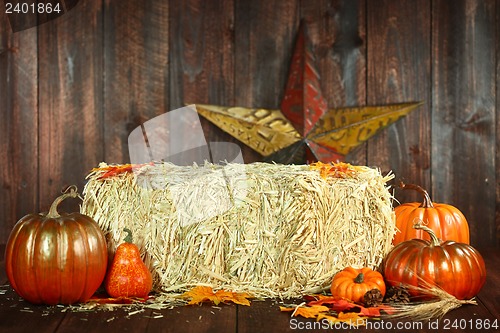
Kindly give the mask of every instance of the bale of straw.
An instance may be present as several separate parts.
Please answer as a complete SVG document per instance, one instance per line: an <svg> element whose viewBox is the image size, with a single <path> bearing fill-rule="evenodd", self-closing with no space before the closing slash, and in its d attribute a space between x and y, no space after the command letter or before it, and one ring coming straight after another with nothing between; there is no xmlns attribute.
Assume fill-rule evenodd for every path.
<svg viewBox="0 0 500 333"><path fill-rule="evenodd" d="M291 298L328 288L334 274L347 266L376 268L390 249L396 226L392 206L392 197L386 183L392 178L391 174L384 176L376 169L357 165L354 172L341 177L328 176L306 165L280 165L263 163L241 164L177 166L169 163L158 163L136 167L133 172L122 172L105 178L109 166L102 164L88 175L81 212L94 218L107 235L118 244L124 237L123 228L129 228L134 234L134 241L141 249L145 262L153 273L155 288L164 292L181 292L198 285L208 285L216 289L222 288L238 292L248 292L257 297Z"/></svg>

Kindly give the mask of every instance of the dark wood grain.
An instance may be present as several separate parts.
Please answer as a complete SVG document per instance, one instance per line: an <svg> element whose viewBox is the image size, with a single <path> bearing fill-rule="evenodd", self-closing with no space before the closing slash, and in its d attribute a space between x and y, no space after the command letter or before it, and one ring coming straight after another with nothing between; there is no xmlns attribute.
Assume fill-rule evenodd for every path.
<svg viewBox="0 0 500 333"><path fill-rule="evenodd" d="M170 53L173 59L170 63L171 82L170 97L170 108L178 108L188 104L207 104L232 105L233 99L233 76L234 68L233 49L234 45L233 32L233 0L227 0L212 2L197 0L191 0L178 3L170 8L169 17L177 24L171 24Z"/></svg>
<svg viewBox="0 0 500 333"><path fill-rule="evenodd" d="M366 105L366 12L366 2L362 0L351 1L341 0L334 1L301 1L301 16L308 26L309 35L313 44L319 72L321 76L321 86L323 95L327 101L329 108ZM366 142L346 157L346 161L360 165L366 165Z"/></svg>
<svg viewBox="0 0 500 333"><path fill-rule="evenodd" d="M469 221L472 244L482 246L495 243L495 187L499 183L495 179L495 81L495 54L492 46L498 39L495 34L495 1L470 1L461 0L452 2L444 1L433 1L433 20L432 49L433 59L432 96L433 104L432 127L432 179L434 200L453 204L461 210Z"/></svg>
<svg viewBox="0 0 500 333"><path fill-rule="evenodd" d="M496 224L496 242L499 247L500 245L500 166L500 100L499 95L500 97L500 55L500 43L497 42L495 50L496 54L496 100L495 115L496 131L495 138L496 136L495 153L495 164L496 176L495 180L496 186L495 185L496 193L495 218ZM496 6L496 31L497 41L500 34L500 6L497 1Z"/></svg>
<svg viewBox="0 0 500 333"><path fill-rule="evenodd" d="M431 149L430 132L430 114L431 102L427 83L430 79L430 32L431 12L430 1L413 1L409 2L387 1L367 1L367 8L367 85L368 105L382 105L401 102L423 101L424 105L382 132L368 142L368 165L380 167L383 172L392 170L397 178L430 188L430 153ZM412 193L398 193L396 197L403 201L422 200Z"/></svg>
<svg viewBox="0 0 500 333"><path fill-rule="evenodd" d="M200 306L188 306L158 311L164 317L160 319L151 319L146 332L158 333L167 332L176 332L180 331L188 333L195 332L237 332L237 306L229 304L222 304L219 306L213 306L209 304L204 304Z"/></svg>
<svg viewBox="0 0 500 333"><path fill-rule="evenodd" d="M159 310L146 309L142 312L136 313L137 308L119 308L112 311L94 310L83 312L75 312L64 306L33 305L19 298L9 285L0 285L0 320L3 329L7 329L11 332L22 332L31 331L35 328L42 332L99 332L120 331L129 332L221 332L296 332L301 328L314 327L314 320L297 317L291 317L289 312L281 312L278 306L288 304L300 304L303 300L252 300L251 306L221 305L216 307L209 304L198 306L188 306ZM483 288L477 296L478 305L465 305L448 313L442 319L420 322L409 320L390 320L385 319L372 321L365 326L357 329L334 327L335 332L352 332L360 330L367 332L442 332L475 332L479 331L494 332L494 328L478 329L473 325L500 324L500 294L498 287L500 272L500 252L498 248L487 248L482 252L487 268L487 280ZM322 332L326 330L326 322L321 322L319 328L307 331ZM0 264L3 259L3 247L0 245ZM461 330L460 325L466 325Z"/></svg>
<svg viewBox="0 0 500 333"><path fill-rule="evenodd" d="M23 301L19 301L19 298L13 291L0 298L0 319L2 323L1 327L4 332L20 333L31 332L35 330L42 333L49 332L56 332L61 322L66 314L58 310L54 310L46 306L34 306Z"/></svg>
<svg viewBox="0 0 500 333"><path fill-rule="evenodd" d="M102 80L102 1L82 1L73 9L59 18L38 27L39 49L39 130L40 150L39 161L40 203L41 209L45 210L63 187L74 183L81 191L86 175L103 157L103 146L102 123L103 119Z"/></svg>
<svg viewBox="0 0 500 333"><path fill-rule="evenodd" d="M188 104L210 104L228 106L234 106L234 93L235 89L234 78L235 71L234 64L235 51L234 20L234 0L211 1L191 0L190 1L178 2L171 9L169 15L171 22L170 54L172 58L170 65L170 106L172 110ZM211 142L232 142L237 144L236 141L203 118L200 119L207 144ZM224 159L232 161L229 150L219 146L214 153ZM189 155L185 155L186 162L190 162ZM188 137L197 134L185 132ZM244 145L239 149L245 149Z"/></svg>
<svg viewBox="0 0 500 333"><path fill-rule="evenodd" d="M146 121L169 110L169 24L168 11L169 2L163 2L151 0L145 1L128 1L106 1L104 11L104 68L105 72L104 95L104 139L102 143L104 147L104 160L109 163L126 163L130 161L128 146L128 136L132 130Z"/></svg>
<svg viewBox="0 0 500 333"><path fill-rule="evenodd" d="M239 106L260 108L279 109L285 89L295 38L299 25L299 7L296 1L280 1L276 2L263 0L253 1L238 0L235 4L235 38L234 103ZM249 162L261 159L259 155L253 152L248 148L243 147L245 162Z"/></svg>
<svg viewBox="0 0 500 333"><path fill-rule="evenodd" d="M152 310L146 309L142 312L131 315L128 313L134 313L137 309L117 309L113 311L102 311L74 312L68 311L62 320L57 329L60 332L118 332L146 332L152 315Z"/></svg>
<svg viewBox="0 0 500 333"><path fill-rule="evenodd" d="M203 103L278 108L283 94L296 32L302 18L307 23L313 42L324 93L331 106L375 104L422 100L424 105L371 140L347 158L354 163L380 167L384 173L392 169L398 178L417 183L429 189L434 200L453 204L464 212L470 223L474 245L483 246L500 243L500 161L499 64L500 6L496 0L424 1L359 1L336 0L268 2L236 0L204 1L65 1L72 9L67 13L41 26L13 33L3 11L0 15L0 174L0 243L5 243L14 222L27 213L46 209L60 189L72 182L82 187L86 173L99 162L124 163L129 161L127 137L132 130L147 120L188 103ZM207 141L237 141L208 122L202 121ZM240 143L245 162L260 160L261 156ZM395 191L400 201L420 201L416 194Z"/></svg>
<svg viewBox="0 0 500 333"><path fill-rule="evenodd" d="M36 28L13 34L6 16L3 10L0 14L0 173L0 243L6 243L11 229L18 219L27 214L38 210L38 111L37 107L38 93L37 54L37 39Z"/></svg>
<svg viewBox="0 0 500 333"><path fill-rule="evenodd" d="M480 251L483 257L486 265L487 277L485 285L478 295L479 302L488 309L492 316L500 320L500 291L498 287L500 284L500 274L496 273L499 271L500 263L500 249L497 247L490 247Z"/></svg>

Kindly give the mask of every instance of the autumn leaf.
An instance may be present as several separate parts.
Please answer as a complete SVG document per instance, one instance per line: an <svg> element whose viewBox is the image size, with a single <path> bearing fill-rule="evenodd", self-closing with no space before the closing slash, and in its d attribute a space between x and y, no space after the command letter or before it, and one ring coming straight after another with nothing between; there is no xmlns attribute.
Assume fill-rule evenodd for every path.
<svg viewBox="0 0 500 333"><path fill-rule="evenodd" d="M343 311L349 310L353 308L360 306L352 302L342 298L331 296L324 296L316 300L308 302L307 304L311 306L314 305L325 305L329 306L330 309L338 312Z"/></svg>
<svg viewBox="0 0 500 333"><path fill-rule="evenodd" d="M361 306L359 306L360 310L360 314L370 317L379 317L381 316L380 311L383 310L387 313L391 314L395 312L395 310L393 307L386 305L378 305L380 306L366 308Z"/></svg>
<svg viewBox="0 0 500 333"><path fill-rule="evenodd" d="M92 172L100 171L105 173L102 173L98 179L102 180L103 179L104 179L124 173L132 172L134 168L139 168L146 165L153 165L153 163L146 163L144 164L132 164L114 165L110 165L103 167L94 168L93 167Z"/></svg>
<svg viewBox="0 0 500 333"><path fill-rule="evenodd" d="M301 316L305 318L316 318L318 315L320 313L329 311L329 308L325 306L318 305L308 306L301 306L304 304L302 304L295 307L281 307L280 305L280 310L283 312L292 312L292 316L297 317L297 316Z"/></svg>
<svg viewBox="0 0 500 333"><path fill-rule="evenodd" d="M223 303L231 302L237 304L249 306L251 302L247 299L251 297L248 293L237 293L223 290L219 290L215 293L212 288L207 286L196 286L195 288L180 295L181 298L186 299L190 299L188 305L199 304L205 302L212 302L216 305Z"/></svg>
<svg viewBox="0 0 500 333"><path fill-rule="evenodd" d="M342 162L336 163L330 163L316 162L309 165L310 170L315 170L319 172L321 177L325 179L329 177L346 178L355 176L358 171L359 167L351 165L352 164Z"/></svg>
<svg viewBox="0 0 500 333"><path fill-rule="evenodd" d="M339 299L339 297L330 296L319 294L315 294L311 295L305 295L303 298L310 303L307 304L309 304L312 302L317 302L325 300L328 301L328 300Z"/></svg>
<svg viewBox="0 0 500 333"><path fill-rule="evenodd" d="M337 317L322 313L319 314L316 319L319 321L324 319L328 320L329 323L334 324L340 322L346 323L350 325L351 326L356 326L354 327L362 326L366 325L366 318L361 316L358 315L360 314L354 313L346 313L340 312L337 316Z"/></svg>
<svg viewBox="0 0 500 333"><path fill-rule="evenodd" d="M141 303L145 303L148 299L152 298L152 296L148 296L144 298L130 297L120 297L116 298L108 297L105 295L95 293L87 302L88 303L108 304L112 304L116 305L121 304L127 305L128 304Z"/></svg>
<svg viewBox="0 0 500 333"><path fill-rule="evenodd" d="M376 307L372 307L366 308L359 304L354 303L346 299L341 298L332 296L317 295L310 297L305 299L313 299L306 304L310 306L315 305L325 305L329 307L332 311L340 312L353 311L365 316L370 317L380 317L380 311L383 310L389 314L393 313L395 309L390 306L386 305L380 305Z"/></svg>

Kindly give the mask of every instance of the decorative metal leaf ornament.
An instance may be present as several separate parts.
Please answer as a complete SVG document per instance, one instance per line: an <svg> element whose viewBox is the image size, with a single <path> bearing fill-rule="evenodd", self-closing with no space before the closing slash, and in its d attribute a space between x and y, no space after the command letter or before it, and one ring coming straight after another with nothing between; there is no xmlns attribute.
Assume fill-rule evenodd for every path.
<svg viewBox="0 0 500 333"><path fill-rule="evenodd" d="M423 103L405 103L382 106L348 107L329 109L320 89L320 78L315 65L314 57L304 25L301 25L296 42L285 93L280 110L275 110L256 108L232 107L196 104L198 113L223 130L261 154L268 161L287 164L298 164L317 161L328 162L344 160L346 155L358 146L387 127L408 114Z"/></svg>

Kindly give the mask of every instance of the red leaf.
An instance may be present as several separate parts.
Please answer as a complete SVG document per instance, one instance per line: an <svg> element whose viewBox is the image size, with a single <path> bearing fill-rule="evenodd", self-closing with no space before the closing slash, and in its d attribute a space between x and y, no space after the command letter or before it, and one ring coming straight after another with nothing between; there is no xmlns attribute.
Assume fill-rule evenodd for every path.
<svg viewBox="0 0 500 333"><path fill-rule="evenodd" d="M342 298L332 296L328 297L323 296L318 299L319 300L314 301L310 301L308 304L309 306L316 305L328 305L330 309L331 309L338 312L343 312L347 310L349 310L355 307L358 307L358 305L347 300Z"/></svg>
<svg viewBox="0 0 500 333"><path fill-rule="evenodd" d="M311 300L307 304L308 306L319 305L326 305L332 310L338 312L344 312L348 311L355 312L359 312L360 315L371 317L380 317L380 310L383 310L389 314L393 313L394 309L387 305L381 305L377 307L371 307L367 308L360 305L352 302L346 299L341 298L332 296L315 295L313 296L309 296L303 297L307 300Z"/></svg>
<svg viewBox="0 0 500 333"><path fill-rule="evenodd" d="M360 310L360 314L364 315L368 317L380 317L380 311L383 310L387 313L390 314L394 313L394 308L390 306L386 305L379 305L381 306L374 307L364 308L366 307L359 306Z"/></svg>

